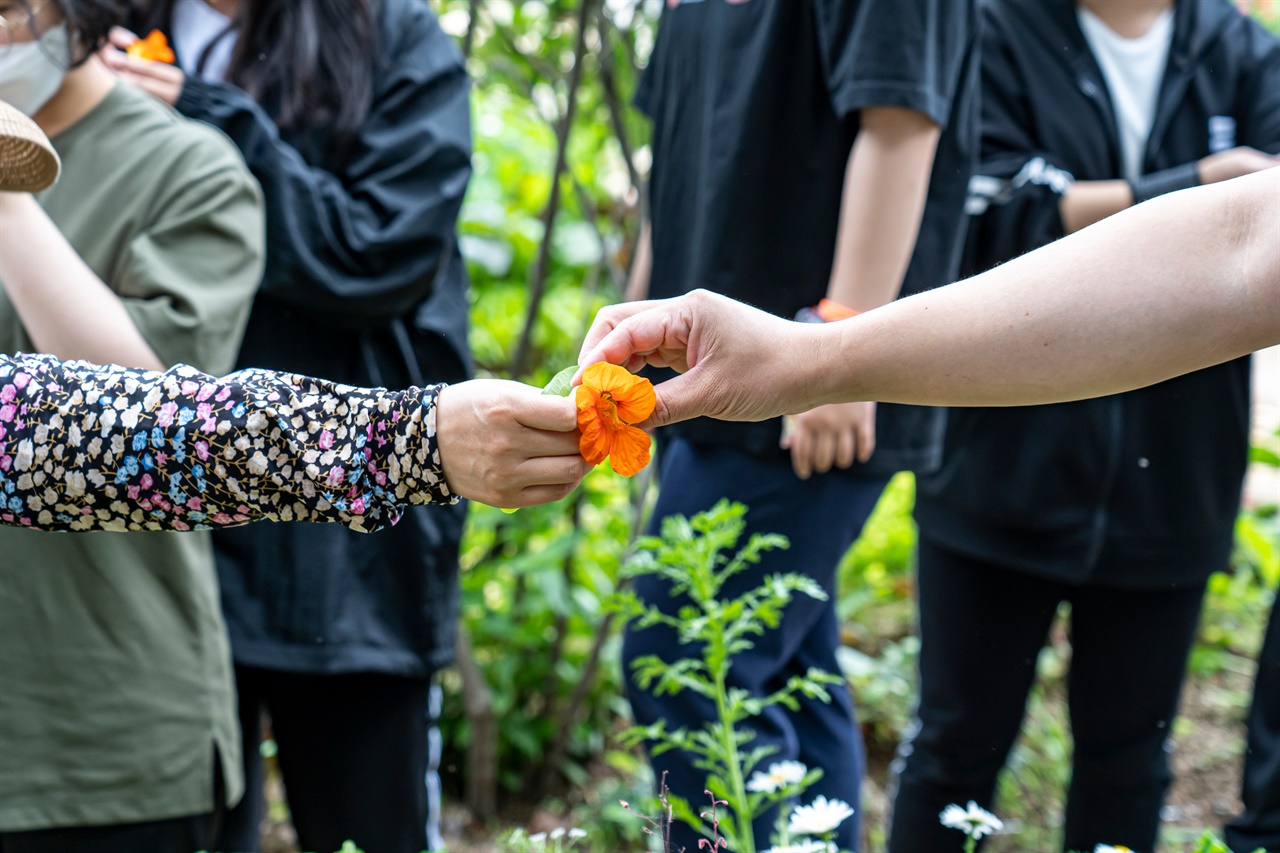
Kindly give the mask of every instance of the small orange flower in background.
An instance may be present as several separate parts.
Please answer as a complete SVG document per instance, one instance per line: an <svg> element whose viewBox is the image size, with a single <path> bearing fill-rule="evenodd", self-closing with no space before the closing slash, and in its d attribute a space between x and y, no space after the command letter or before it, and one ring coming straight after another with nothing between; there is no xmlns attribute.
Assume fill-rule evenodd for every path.
<svg viewBox="0 0 1280 853"><path fill-rule="evenodd" d="M175 56L163 32L153 29L146 37L136 41L127 48L126 53L131 56L161 63L172 64L175 60Z"/></svg>
<svg viewBox="0 0 1280 853"><path fill-rule="evenodd" d="M608 458L614 471L629 478L648 465L651 457L651 441L648 434L632 425L647 420L656 406L656 394L650 381L632 374L620 366L598 362L584 370L582 382L575 391L578 425L581 432L580 452L589 463L596 465Z"/></svg>

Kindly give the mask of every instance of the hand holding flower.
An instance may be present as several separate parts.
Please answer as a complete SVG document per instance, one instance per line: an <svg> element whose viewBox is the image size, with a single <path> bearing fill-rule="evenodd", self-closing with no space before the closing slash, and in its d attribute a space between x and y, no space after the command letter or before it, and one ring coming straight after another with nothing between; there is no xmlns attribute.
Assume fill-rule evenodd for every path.
<svg viewBox="0 0 1280 853"><path fill-rule="evenodd" d="M436 434L446 481L454 493L496 507L521 507L558 500L569 494L592 467L580 455L574 403L562 397L540 394L537 389L516 382L497 380L472 380L443 388L438 397Z"/></svg>
<svg viewBox="0 0 1280 853"><path fill-rule="evenodd" d="M163 34L155 30L144 39L121 27L115 27L110 32L108 45L102 48L98 54L103 63L120 78L172 106L178 101L185 84L185 75L182 69L172 64L175 57Z"/></svg>

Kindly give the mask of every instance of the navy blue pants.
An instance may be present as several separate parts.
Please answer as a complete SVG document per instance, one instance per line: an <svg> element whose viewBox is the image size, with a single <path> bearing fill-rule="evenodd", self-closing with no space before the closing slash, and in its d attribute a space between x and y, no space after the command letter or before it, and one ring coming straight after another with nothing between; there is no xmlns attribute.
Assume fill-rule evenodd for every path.
<svg viewBox="0 0 1280 853"><path fill-rule="evenodd" d="M1260 657L1253 701L1248 721L1248 741L1244 767L1243 798L1246 812L1226 828L1226 842L1233 851L1248 853L1260 848L1270 853L1280 853L1280 600L1273 606L1269 624Z"/></svg>
<svg viewBox="0 0 1280 853"><path fill-rule="evenodd" d="M998 775L1019 731L1038 655L1061 602L1070 602L1071 668L1068 679L1068 702L1074 750L1064 829L1064 850L1092 851L1100 842L1144 851L1155 849L1161 808L1171 776L1164 747L1177 707L1186 662L1197 627L1204 586L1146 590L1073 585L1003 568L942 548L922 537L919 544L918 597L920 640L920 696L914 734L900 748L902 763L889 840L889 853L947 853L963 849L964 835L939 825L938 815L948 804L972 801L990 809Z"/></svg>
<svg viewBox="0 0 1280 853"><path fill-rule="evenodd" d="M662 444L659 496L650 532L657 532L663 517L677 514L691 516L725 497L748 506L747 529L739 545L755 532L783 534L790 540L790 549L772 552L728 583L724 595L732 598L758 586L766 575L795 571L815 578L830 596L824 603L800 594L791 603L778 629L755 639L755 648L734 658L729 684L759 697L781 688L789 678L813 667L838 674L839 627L835 607L835 571L842 556L856 538L887 481L835 472L800 481L785 461L767 461L730 449L701 447L677 438ZM823 770L823 778L802 796L806 804L819 794L844 800L858 811L840 827L837 841L841 849L857 850L859 794L864 768L863 748L849 691L836 686L830 704L802 698L797 712L775 705L750 725L757 733L756 745L772 745L778 750L761 765L789 759ZM680 647L672 630L657 627L625 634L623 656L628 694L637 722L647 725L665 719L668 729L699 728L716 717L711 703L688 690L658 698L635 687L629 678L632 660L653 654L669 661L697 653ZM693 766L690 755L672 751L651 758L658 779L665 771L667 786L699 812L707 808L706 772ZM687 599L670 597L667 583L651 576L638 579L636 590L641 599L674 615ZM679 822L673 829L671 850L697 851L699 835ZM774 829L774 815L758 819L755 829L757 849L767 849Z"/></svg>

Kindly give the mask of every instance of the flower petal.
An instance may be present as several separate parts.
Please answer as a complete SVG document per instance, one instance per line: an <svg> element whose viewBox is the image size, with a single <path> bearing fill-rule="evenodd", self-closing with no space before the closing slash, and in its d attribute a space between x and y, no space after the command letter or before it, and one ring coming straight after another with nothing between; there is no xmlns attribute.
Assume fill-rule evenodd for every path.
<svg viewBox="0 0 1280 853"><path fill-rule="evenodd" d="M641 470L649 463L651 456L651 440L649 435L639 428L631 426L623 426L613 435L613 444L610 454L610 462L614 471L624 476L633 476Z"/></svg>
<svg viewBox="0 0 1280 853"><path fill-rule="evenodd" d="M638 423L650 417L656 404L656 394L650 381L646 378L634 375L620 366L601 362L590 366L584 371L582 386L591 387L599 393L608 393L616 405L619 419L626 423Z"/></svg>
<svg viewBox="0 0 1280 853"><path fill-rule="evenodd" d="M613 434L600 415L598 407L599 403L598 393L584 383L576 388L575 395L578 427L581 433L579 445L580 454L592 465L598 465L608 456L614 442Z"/></svg>

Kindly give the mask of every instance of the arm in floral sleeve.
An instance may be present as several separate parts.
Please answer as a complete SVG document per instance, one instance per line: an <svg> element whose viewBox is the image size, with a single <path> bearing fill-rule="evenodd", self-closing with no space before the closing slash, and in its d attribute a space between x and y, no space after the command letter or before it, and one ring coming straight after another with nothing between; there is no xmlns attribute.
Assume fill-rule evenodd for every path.
<svg viewBox="0 0 1280 853"><path fill-rule="evenodd" d="M358 531L372 531L395 523L406 504L456 502L445 480L435 434L438 387L400 391L354 388L294 375L250 369L219 380L182 365L163 373L61 361L47 355L0 356L0 523L49 530L183 530L233 526L259 520L340 522Z"/></svg>

